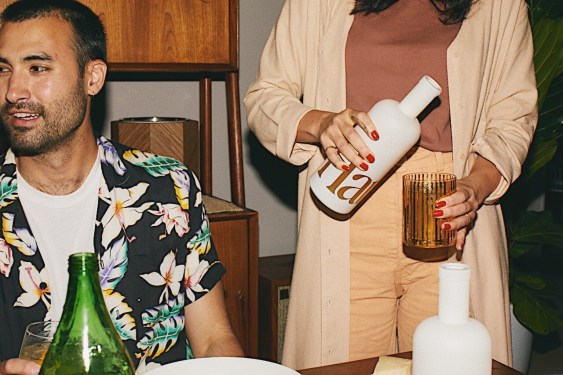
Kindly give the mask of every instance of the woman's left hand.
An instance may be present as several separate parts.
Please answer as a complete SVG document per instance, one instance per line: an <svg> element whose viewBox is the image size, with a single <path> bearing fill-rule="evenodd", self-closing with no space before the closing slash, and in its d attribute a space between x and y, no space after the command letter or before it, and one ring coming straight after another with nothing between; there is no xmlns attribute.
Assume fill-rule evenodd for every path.
<svg viewBox="0 0 563 375"><path fill-rule="evenodd" d="M457 230L456 243L456 249L460 252L463 248L467 232L477 218L477 210L485 200L497 187L502 177L500 173L494 164L477 154L470 173L465 177L457 180L456 187L456 192L447 197L436 202L433 214L435 218L446 218L446 220L442 225L442 230Z"/></svg>
<svg viewBox="0 0 563 375"><path fill-rule="evenodd" d="M477 216L477 210L481 204L478 200L476 194L475 189L463 179L459 179L456 184L456 192L435 203L436 207L432 215L437 218L448 218L442 225L442 230L457 230L456 239L456 249L461 251L465 242L465 237L469 228Z"/></svg>

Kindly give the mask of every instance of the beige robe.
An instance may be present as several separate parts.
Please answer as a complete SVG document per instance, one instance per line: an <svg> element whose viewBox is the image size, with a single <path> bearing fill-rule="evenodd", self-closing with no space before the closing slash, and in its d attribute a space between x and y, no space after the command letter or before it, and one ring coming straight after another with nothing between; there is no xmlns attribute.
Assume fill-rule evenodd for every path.
<svg viewBox="0 0 563 375"><path fill-rule="evenodd" d="M349 14L354 4L353 0L287 0L265 47L256 80L252 83L245 97L249 125L260 141L270 152L292 164L306 166L299 174L298 218L298 239L283 357L283 364L299 369L348 361L350 279L349 262L349 222L332 219L321 211L312 200L308 183L310 175L321 165L323 157L315 145L295 143L297 125L304 114L313 108L340 112L345 106L345 43L353 18ZM448 49L447 58L453 140L454 171L458 178L468 175L477 154L493 162L502 175L502 181L480 209L473 228L467 237L462 260L472 267L471 292L470 300L473 316L485 324L493 337L493 358L507 364L511 364L507 252L501 208L496 202L519 175L537 122L536 102L537 97L532 60L532 41L527 16L527 9L523 0L479 0L463 24L457 37Z"/></svg>

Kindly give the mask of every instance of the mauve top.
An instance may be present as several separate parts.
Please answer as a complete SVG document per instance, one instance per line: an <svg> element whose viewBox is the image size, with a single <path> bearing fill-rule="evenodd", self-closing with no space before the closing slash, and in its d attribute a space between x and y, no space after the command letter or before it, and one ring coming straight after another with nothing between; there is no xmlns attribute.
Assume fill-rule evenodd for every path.
<svg viewBox="0 0 563 375"><path fill-rule="evenodd" d="M421 138L418 145L432 151L447 152L452 151L452 138L450 122L447 74L446 53L447 49L458 33L462 23L444 25L440 20L440 15L429 0L400 0L381 13L368 15L356 14L348 36L346 50L346 77L347 107L367 112L379 100L390 98L400 101L418 82L425 75L430 75L442 88L442 93L423 112L419 117L421 121Z"/></svg>

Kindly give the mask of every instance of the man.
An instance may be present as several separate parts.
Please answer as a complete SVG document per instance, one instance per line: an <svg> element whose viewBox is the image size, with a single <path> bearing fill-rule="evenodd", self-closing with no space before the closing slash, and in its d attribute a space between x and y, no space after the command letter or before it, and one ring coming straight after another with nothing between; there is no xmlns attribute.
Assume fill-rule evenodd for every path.
<svg viewBox="0 0 563 375"><path fill-rule="evenodd" d="M94 135L90 117L91 99L102 89L107 71L105 33L99 18L86 7L71 0L21 0L7 7L0 17L0 113L11 147L0 159L0 210L2 225L0 242L0 374L31 374L39 372L39 366L17 357L25 326L34 321L59 319L66 294L68 254L80 251L93 251L100 257L100 279L108 307L124 343L141 373L159 365L193 356L242 356L243 352L231 329L225 309L221 281L223 270L210 237L208 220L201 199L198 181L188 169L177 161L129 149Z"/></svg>

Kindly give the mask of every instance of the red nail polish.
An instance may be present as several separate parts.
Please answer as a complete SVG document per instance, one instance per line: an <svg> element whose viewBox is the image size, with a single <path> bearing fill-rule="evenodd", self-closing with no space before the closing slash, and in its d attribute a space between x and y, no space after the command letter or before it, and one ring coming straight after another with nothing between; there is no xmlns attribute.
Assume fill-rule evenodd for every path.
<svg viewBox="0 0 563 375"><path fill-rule="evenodd" d="M344 171L348 172L350 169L351 168L347 165L343 165L342 168Z"/></svg>
<svg viewBox="0 0 563 375"><path fill-rule="evenodd" d="M438 217L443 215L443 210L436 210L435 211L434 210L432 214L434 217Z"/></svg>
<svg viewBox="0 0 563 375"><path fill-rule="evenodd" d="M379 135L376 131L372 131L371 135L372 139L376 140L375 141L379 140Z"/></svg>
<svg viewBox="0 0 563 375"><path fill-rule="evenodd" d="M447 223L446 222L443 226L443 230L449 230L451 229L451 225Z"/></svg>
<svg viewBox="0 0 563 375"><path fill-rule="evenodd" d="M435 208L441 208L445 206L446 206L446 202L444 201L438 201L435 206L437 207Z"/></svg>
<svg viewBox="0 0 563 375"><path fill-rule="evenodd" d="M368 165L366 163L362 163L361 162L360 167L363 171L367 171L368 169Z"/></svg>
<svg viewBox="0 0 563 375"><path fill-rule="evenodd" d="M366 159L367 159L369 163L374 163L375 159L375 158L372 154L368 154L366 157Z"/></svg>

